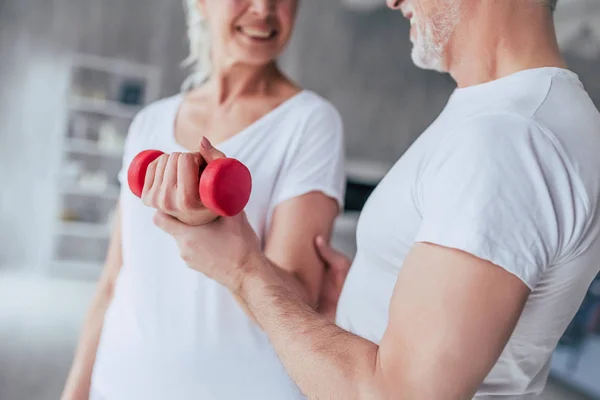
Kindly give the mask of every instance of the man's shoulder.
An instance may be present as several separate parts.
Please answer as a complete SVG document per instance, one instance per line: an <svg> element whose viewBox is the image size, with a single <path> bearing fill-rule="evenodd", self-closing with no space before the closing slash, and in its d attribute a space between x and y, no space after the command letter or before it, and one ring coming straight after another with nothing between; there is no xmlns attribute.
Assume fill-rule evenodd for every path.
<svg viewBox="0 0 600 400"><path fill-rule="evenodd" d="M530 70L522 71L511 76L485 84L473 89L467 88L465 96L458 95L458 99L462 99L477 115L510 114L519 115L536 121L543 124L543 120L547 118L549 114L554 113L565 115L564 111L572 109L576 110L583 108L590 113L595 111L592 103L582 84L574 73L556 68L541 68Z"/></svg>
<svg viewBox="0 0 600 400"><path fill-rule="evenodd" d="M546 128L538 122L534 116L528 115L510 110L503 110L488 110L474 114L464 119L457 124L445 140L455 146L468 144L470 143L477 146L481 149L491 146L490 150L499 150L498 146L503 143L509 143L513 145L519 143L526 144L531 143L531 137L542 137L546 136Z"/></svg>

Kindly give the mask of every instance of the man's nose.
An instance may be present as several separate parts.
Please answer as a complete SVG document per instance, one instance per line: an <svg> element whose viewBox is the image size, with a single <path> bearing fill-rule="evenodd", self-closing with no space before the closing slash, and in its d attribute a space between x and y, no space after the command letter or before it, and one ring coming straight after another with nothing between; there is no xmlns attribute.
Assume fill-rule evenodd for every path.
<svg viewBox="0 0 600 400"><path fill-rule="evenodd" d="M396 10L400 8L400 4L404 1L402 0L386 0L387 2L387 6L391 9Z"/></svg>

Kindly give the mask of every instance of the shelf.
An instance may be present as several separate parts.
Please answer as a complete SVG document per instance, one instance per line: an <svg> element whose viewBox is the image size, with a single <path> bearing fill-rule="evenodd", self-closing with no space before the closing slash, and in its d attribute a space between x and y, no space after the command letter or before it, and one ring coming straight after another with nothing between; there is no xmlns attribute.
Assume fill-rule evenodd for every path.
<svg viewBox="0 0 600 400"><path fill-rule="evenodd" d="M92 99L75 96L71 96L69 105L72 110L101 114L107 116L126 119L132 119L141 110L141 106L126 105L118 102Z"/></svg>
<svg viewBox="0 0 600 400"><path fill-rule="evenodd" d="M80 222L62 222L62 223L59 229L59 234L63 236L67 236L87 238L98 239L108 239L110 235L110 230L108 226L109 225Z"/></svg>
<svg viewBox="0 0 600 400"><path fill-rule="evenodd" d="M101 263L85 261L100 259L105 252L112 230L112 224L105 219L114 219L114 207L119 198L121 189L115 180L115 169L121 168L123 153L124 140L129 125L137 114L160 94L160 69L156 67L122 60L82 54L66 54L69 67L69 77L61 96L63 105L60 165L53 165L51 175L57 180L54 184L58 186L53 203L54 218L51 235L48 234L45 264L57 274L68 278L79 277L95 277L102 269ZM142 104L125 104L127 97ZM80 218L100 222L96 223L79 222ZM136 94L138 86L142 91Z"/></svg>
<svg viewBox="0 0 600 400"><path fill-rule="evenodd" d="M112 186L102 191L98 191L77 187L67 187L62 189L61 192L66 195L72 195L84 197L89 197L100 198L110 200L117 200L120 195L120 189L116 186Z"/></svg>
<svg viewBox="0 0 600 400"><path fill-rule="evenodd" d="M141 64L119 59L107 59L99 56L78 54L72 56L71 62L74 68L80 68L96 70L116 75L127 76L134 78L149 80L158 80L160 73L157 67Z"/></svg>
<svg viewBox="0 0 600 400"><path fill-rule="evenodd" d="M53 262L54 265L71 269L73 268L84 269L102 269L104 263L100 262L93 262L85 260L57 260Z"/></svg>
<svg viewBox="0 0 600 400"><path fill-rule="evenodd" d="M95 141L83 139L69 138L66 143L66 148L68 152L74 153L91 155L104 157L111 158L121 159L123 153L111 152L103 149L99 147Z"/></svg>
<svg viewBox="0 0 600 400"><path fill-rule="evenodd" d="M51 275L58 277L64 277L72 279L97 280L100 276L105 264L101 262L93 262L81 260L56 260L51 263Z"/></svg>

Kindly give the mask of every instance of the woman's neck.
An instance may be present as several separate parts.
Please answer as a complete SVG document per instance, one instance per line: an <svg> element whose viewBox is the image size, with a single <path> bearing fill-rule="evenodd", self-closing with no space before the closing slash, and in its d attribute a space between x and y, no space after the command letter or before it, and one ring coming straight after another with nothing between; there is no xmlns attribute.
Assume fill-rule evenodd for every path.
<svg viewBox="0 0 600 400"><path fill-rule="evenodd" d="M221 65L216 65L213 69L208 84L214 96L215 101L221 106L233 103L240 97L245 97L268 94L273 91L274 87L284 79L275 62L261 66L256 66L245 64Z"/></svg>

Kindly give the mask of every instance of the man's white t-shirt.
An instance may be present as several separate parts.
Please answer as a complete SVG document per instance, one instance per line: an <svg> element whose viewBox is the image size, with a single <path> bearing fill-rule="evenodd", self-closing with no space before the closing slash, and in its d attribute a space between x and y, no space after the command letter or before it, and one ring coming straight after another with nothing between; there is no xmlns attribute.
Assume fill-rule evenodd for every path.
<svg viewBox="0 0 600 400"><path fill-rule="evenodd" d="M442 114L393 167L369 199L359 220L356 257L342 294L338 310L338 325L379 344L387 325L390 301L397 276L407 254L415 242L426 242L462 250L500 266L523 281L532 291L518 324L498 362L480 387L476 398L498 397L521 399L534 398L543 390L548 376L551 354L582 301L588 288L600 269L600 222L598 210L600 195L600 115L575 74L563 69L544 68L524 71L492 82L456 90Z"/></svg>
<svg viewBox="0 0 600 400"><path fill-rule="evenodd" d="M93 373L92 386L98 397L110 400L160 400L299 399L304 398L286 372L263 331L248 318L227 289L201 274L188 268L181 258L174 239L153 225L152 220L155 210L146 207L127 188L125 176L126 170L134 156L143 150L156 149L169 153L187 151L174 140L174 121L183 97L179 95L150 105L135 118L127 140L120 180L123 184L120 200L121 209L123 264L117 281L113 300L107 312ZM253 179L253 192L245 210L252 226L263 243L269 229L271 215L277 205L289 199L314 191L320 191L342 203L345 189L343 131L341 119L336 109L327 101L310 91L304 91L290 99L246 129L216 147L228 156L239 159L250 169Z"/></svg>

